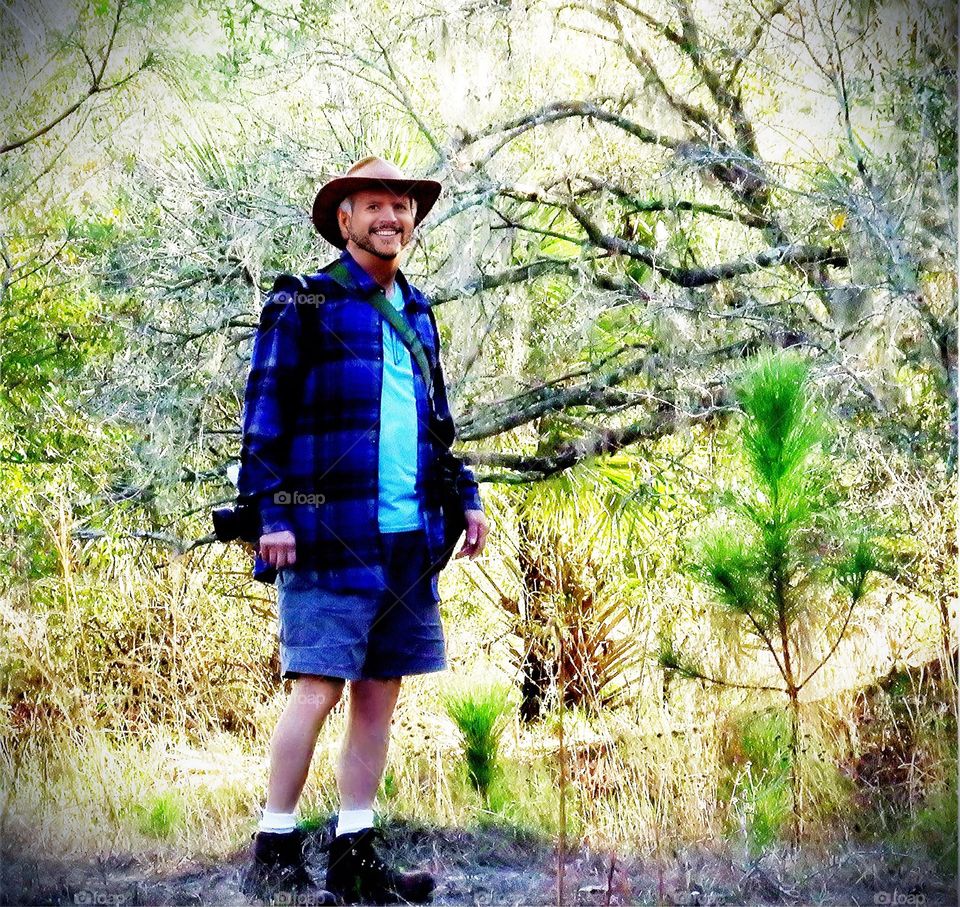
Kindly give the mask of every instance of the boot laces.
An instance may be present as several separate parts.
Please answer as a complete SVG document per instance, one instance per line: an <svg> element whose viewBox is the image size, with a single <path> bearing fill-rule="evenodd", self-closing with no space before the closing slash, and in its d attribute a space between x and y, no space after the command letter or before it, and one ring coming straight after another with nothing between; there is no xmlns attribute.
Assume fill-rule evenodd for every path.
<svg viewBox="0 0 960 907"><path fill-rule="evenodd" d="M377 827L371 827L363 830L364 837L355 839L351 846L355 848L358 843L366 841L372 846L374 838L382 842L386 840L383 830ZM336 833L327 840L318 846L317 849L320 853L329 852L333 844L337 837Z"/></svg>
<svg viewBox="0 0 960 907"><path fill-rule="evenodd" d="M364 830L363 834L351 844L351 848L358 856L361 864L373 870L377 873L391 878L393 873L378 855L374 848L375 841L384 841L383 831L375 827Z"/></svg>

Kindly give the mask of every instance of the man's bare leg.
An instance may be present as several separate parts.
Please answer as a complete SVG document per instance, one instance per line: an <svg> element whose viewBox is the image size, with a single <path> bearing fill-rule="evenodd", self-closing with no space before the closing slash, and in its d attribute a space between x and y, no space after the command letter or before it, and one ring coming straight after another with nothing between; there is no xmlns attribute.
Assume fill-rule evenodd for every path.
<svg viewBox="0 0 960 907"><path fill-rule="evenodd" d="M341 811L372 808L386 763L391 721L398 697L401 681L400 677L382 680L368 679L351 681L349 700L348 725L336 772Z"/></svg>
<svg viewBox="0 0 960 907"><path fill-rule="evenodd" d="M266 810L272 813L293 813L306 781L318 734L328 714L341 698L345 682L339 679L307 675L303 675L295 679L289 700L273 734L271 745L271 767Z"/></svg>
<svg viewBox="0 0 960 907"><path fill-rule="evenodd" d="M364 680L351 682L348 728L336 773L341 806L335 835L330 845L325 886L331 893L343 899L357 894L362 900L380 903L397 901L419 903L428 899L436 884L434 876L428 871L400 871L393 869L378 855L366 830L373 825L373 804L386 761L391 720L399 693L400 677L386 680Z"/></svg>

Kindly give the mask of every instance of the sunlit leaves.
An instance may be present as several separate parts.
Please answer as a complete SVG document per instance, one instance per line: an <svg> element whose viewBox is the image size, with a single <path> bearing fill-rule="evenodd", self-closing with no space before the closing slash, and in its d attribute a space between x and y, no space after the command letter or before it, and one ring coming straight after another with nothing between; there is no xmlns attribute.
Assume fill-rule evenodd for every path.
<svg viewBox="0 0 960 907"><path fill-rule="evenodd" d="M740 615L746 634L759 636L771 650L792 650L794 665L788 671L785 659L777 664L789 684L799 685L800 638L808 628L802 621L821 620L827 624L834 607L827 581L819 598L813 590L814 581L835 579L837 587L848 594L843 608L858 603L867 590L869 576L890 570L879 553L880 533L863 529L847 541L849 518L844 518L845 506L838 493L824 446L832 430L811 396L810 365L793 352L762 353L744 368L733 384L744 415L736 434L749 475L745 486L717 496L721 507L711 524L691 542L688 567L729 615ZM843 632L845 621L835 632Z"/></svg>

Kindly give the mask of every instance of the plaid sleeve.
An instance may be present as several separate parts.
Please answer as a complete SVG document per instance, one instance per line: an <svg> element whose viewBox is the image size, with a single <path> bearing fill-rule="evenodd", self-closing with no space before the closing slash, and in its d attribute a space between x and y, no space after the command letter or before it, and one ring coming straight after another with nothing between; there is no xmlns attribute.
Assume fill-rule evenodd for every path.
<svg viewBox="0 0 960 907"><path fill-rule="evenodd" d="M250 369L244 397L242 442L238 480L238 496L257 500L261 518L261 530L263 534L293 529L287 518L287 507L275 501L275 494L285 488L290 426L290 406L294 396L288 391L296 379L299 367L299 343L300 321L288 275L280 275L263 307L251 357Z"/></svg>
<svg viewBox="0 0 960 907"><path fill-rule="evenodd" d="M432 309L428 308L429 317L433 328L435 345L437 352L437 359L433 377L434 393L434 399L437 415L441 421L449 418L452 426L454 423L447 398L446 385L440 355L440 338L438 329ZM461 461L461 467L457 482L464 511L471 510L484 510L479 491L479 487L473 472L466 463Z"/></svg>

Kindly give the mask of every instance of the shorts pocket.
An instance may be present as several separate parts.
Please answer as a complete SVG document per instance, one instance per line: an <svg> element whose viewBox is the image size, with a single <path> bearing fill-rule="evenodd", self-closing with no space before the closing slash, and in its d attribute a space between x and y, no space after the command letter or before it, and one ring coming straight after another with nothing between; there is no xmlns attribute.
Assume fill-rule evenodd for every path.
<svg viewBox="0 0 960 907"><path fill-rule="evenodd" d="M276 582L277 588L287 591L317 586L318 576L318 571L310 569L299 569L286 567L278 570Z"/></svg>

